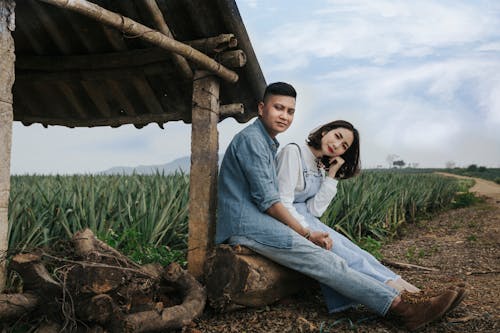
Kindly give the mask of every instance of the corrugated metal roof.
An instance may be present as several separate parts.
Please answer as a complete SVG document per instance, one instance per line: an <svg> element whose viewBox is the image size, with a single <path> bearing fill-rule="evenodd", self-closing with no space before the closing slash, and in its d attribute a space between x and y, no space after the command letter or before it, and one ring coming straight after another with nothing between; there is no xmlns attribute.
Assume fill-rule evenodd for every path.
<svg viewBox="0 0 500 333"><path fill-rule="evenodd" d="M168 52L157 48L135 36L129 36L83 15L34 0L16 1L16 29L14 33L16 52L16 79L13 90L14 98L14 119L25 124L61 125L73 127L112 126L131 124L140 127L152 122L162 123L175 120L191 122L192 96L192 79L185 78ZM266 84L245 28L234 0L157 0L158 5L175 39L179 41L187 41L216 36L220 34L234 34L238 41L237 49L245 51L247 62L243 68L232 69L239 75L238 83L231 83L221 80L220 104L244 103L245 113L234 117L240 122L245 122L256 115L257 106ZM151 13L146 9L143 0L126 1L118 0L94 0L93 2L107 9L121 14L154 29ZM196 70L195 65L190 63L191 69Z"/></svg>

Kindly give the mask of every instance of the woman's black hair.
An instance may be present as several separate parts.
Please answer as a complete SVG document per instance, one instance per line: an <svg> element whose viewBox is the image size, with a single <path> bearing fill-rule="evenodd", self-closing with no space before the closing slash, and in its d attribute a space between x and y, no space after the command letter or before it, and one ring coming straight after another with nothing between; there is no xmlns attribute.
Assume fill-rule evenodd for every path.
<svg viewBox="0 0 500 333"><path fill-rule="evenodd" d="M337 128L344 128L351 131L354 137L353 142L349 148L341 156L345 161L337 173L337 178L342 179L347 179L356 176L360 171L360 163L359 132L351 123L343 120L337 120L323 125L318 129L311 133L309 135L306 141L308 145L318 150L321 150L321 141L323 136L330 131Z"/></svg>

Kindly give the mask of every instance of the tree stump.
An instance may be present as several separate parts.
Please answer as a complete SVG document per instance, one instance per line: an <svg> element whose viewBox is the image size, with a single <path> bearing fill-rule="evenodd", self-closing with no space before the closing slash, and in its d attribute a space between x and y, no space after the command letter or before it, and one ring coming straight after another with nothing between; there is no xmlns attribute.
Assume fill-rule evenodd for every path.
<svg viewBox="0 0 500 333"><path fill-rule="evenodd" d="M219 245L215 250L215 254L209 260L205 278L209 304L215 309L222 312L232 311L244 307L260 307L273 303L280 299L293 294L307 286L315 284L313 280L297 272L282 266L242 246Z"/></svg>

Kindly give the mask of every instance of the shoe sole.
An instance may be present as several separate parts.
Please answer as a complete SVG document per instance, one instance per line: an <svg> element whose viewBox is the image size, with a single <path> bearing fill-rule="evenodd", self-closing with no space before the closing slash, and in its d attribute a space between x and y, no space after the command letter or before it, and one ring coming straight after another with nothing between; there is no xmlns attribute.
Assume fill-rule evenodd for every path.
<svg viewBox="0 0 500 333"><path fill-rule="evenodd" d="M458 294L454 301L453 302L447 310L446 313L448 313L450 312L458 306L468 294L467 290L463 288L456 288L458 289L454 289Z"/></svg>

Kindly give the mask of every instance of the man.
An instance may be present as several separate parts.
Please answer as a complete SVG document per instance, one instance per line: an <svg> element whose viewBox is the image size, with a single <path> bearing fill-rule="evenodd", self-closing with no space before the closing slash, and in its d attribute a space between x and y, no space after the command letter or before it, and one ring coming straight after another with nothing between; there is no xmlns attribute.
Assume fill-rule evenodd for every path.
<svg viewBox="0 0 500 333"><path fill-rule="evenodd" d="M343 259L331 252L332 240L327 233L307 230L298 223L280 201L274 160L279 144L275 136L287 130L292 123L295 111L296 93L294 88L287 83L277 82L268 86L258 107L259 118L235 136L226 151L220 170L218 192L218 212L216 242L243 245L264 256L282 265L300 272L318 281L352 300L365 305L383 317L389 312L401 316L408 329L416 329L442 316L458 297L458 292L450 289L426 302L410 304L402 300L396 290L370 277L349 268Z"/></svg>

